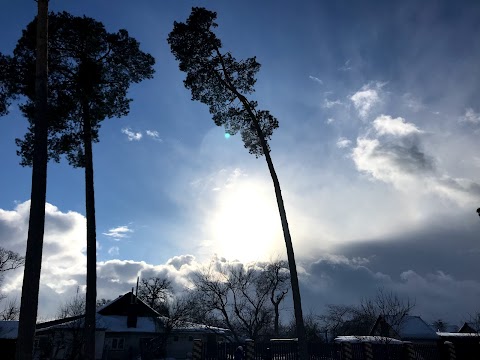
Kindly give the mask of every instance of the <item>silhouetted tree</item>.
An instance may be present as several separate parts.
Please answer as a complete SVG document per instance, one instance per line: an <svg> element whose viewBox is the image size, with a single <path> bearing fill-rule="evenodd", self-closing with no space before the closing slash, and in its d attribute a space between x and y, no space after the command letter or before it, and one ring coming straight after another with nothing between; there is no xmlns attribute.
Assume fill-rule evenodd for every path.
<svg viewBox="0 0 480 360"><path fill-rule="evenodd" d="M36 61L30 62L30 70L34 76L29 88L32 111L31 127L36 129L35 135L32 139L32 172L31 199L24 274L23 281L18 336L16 348L16 360L27 360L32 359L36 319L37 315L38 299L44 231L47 170L47 119L48 63L47 59L48 55L48 0L37 0L37 26L33 40ZM11 57L0 54L0 115L7 114L9 102L20 94L20 90L16 81L13 80L19 75Z"/></svg>
<svg viewBox="0 0 480 360"><path fill-rule="evenodd" d="M274 312L274 333L275 337L279 337L280 333L280 305L288 293L289 290L290 276L288 269L288 264L286 261L278 260L266 263L263 267L263 273L259 280L260 285L269 291L269 296Z"/></svg>
<svg viewBox="0 0 480 360"><path fill-rule="evenodd" d="M16 299L12 299L10 300L9 300L4 308L0 313L0 319L6 321L18 320L20 309Z"/></svg>
<svg viewBox="0 0 480 360"><path fill-rule="evenodd" d="M146 279L141 279L138 289L138 297L140 298L152 308L162 315L169 316L168 309L168 302L169 298L173 296L173 289L170 281L166 279L157 277L153 277Z"/></svg>
<svg viewBox="0 0 480 360"><path fill-rule="evenodd" d="M64 154L72 166L85 168L85 183L87 234L87 281L85 330L86 334L86 359L93 359L95 346L96 274L96 234L92 142L98 142L98 131L103 119L128 115L130 99L126 96L130 85L152 77L154 60L152 56L141 51L138 42L129 36L127 31L123 29L115 33L107 33L103 24L87 17L76 17L64 12L57 14L51 13L49 19L50 30L49 39L49 115L48 156L58 162ZM36 135L36 129L33 125L34 111L31 105L32 95L30 90L33 77L31 69L35 56L35 19L24 32L15 49L14 58L22 93L30 99L21 109L30 121L29 131L23 139L16 139L19 148L18 152L22 159L21 165L31 165L32 159L33 139Z"/></svg>
<svg viewBox="0 0 480 360"><path fill-rule="evenodd" d="M329 304L325 313L319 316L320 321L324 330L328 332L330 338L345 335L355 335L360 336L369 335L379 315L397 332L405 320L405 316L409 314L415 305L410 299L403 299L397 294L393 292L387 292L381 287L374 296L362 299L359 305L345 305ZM382 321L376 335L383 336L390 336L390 329L385 327Z"/></svg>
<svg viewBox="0 0 480 360"><path fill-rule="evenodd" d="M12 63L11 57L5 55L0 53L0 116L8 114L8 109L11 102L15 97L15 91L11 87L11 83L10 79L13 74L11 65Z"/></svg>
<svg viewBox="0 0 480 360"><path fill-rule="evenodd" d="M446 322L442 319L437 319L432 323L432 327L433 327L435 331L442 332L446 332L448 328L448 323Z"/></svg>
<svg viewBox="0 0 480 360"><path fill-rule="evenodd" d="M3 272L14 270L24 265L24 258L17 253L13 251L0 247L0 287L3 281ZM3 308L0 312L0 320L17 320L20 310L16 299L10 299ZM0 301L4 300L7 297L0 292Z"/></svg>
<svg viewBox="0 0 480 360"><path fill-rule="evenodd" d="M25 258L21 256L17 253L13 251L0 247L0 282L2 279L2 273L10 270L14 270L24 265L25 261Z"/></svg>
<svg viewBox="0 0 480 360"><path fill-rule="evenodd" d="M286 293L283 286L279 284L279 278L272 269L277 266L278 262L263 264L252 264L246 267L240 264L233 264L219 268L212 265L207 268L197 272L192 279L194 287L189 295L192 308L191 314L191 321L229 329L237 342L246 337L256 340L260 340L270 337L274 319L275 308L279 309L280 304ZM273 293L274 302L270 301Z"/></svg>
<svg viewBox="0 0 480 360"><path fill-rule="evenodd" d="M185 23L175 22L174 27L168 37L168 42L175 57L179 62L179 69L187 73L184 83L185 87L191 90L192 99L200 101L208 105L216 125L223 126L230 135L240 132L245 146L249 151L257 157L264 155L273 182L285 240L291 279L297 334L299 341L300 359L306 359L308 354L304 328L300 294L293 247L279 181L271 157L268 142L273 132L278 126L278 120L267 111L258 109L258 102L247 99L246 95L254 93L255 75L259 70L260 66L255 57L237 61L230 52L221 53L222 42L211 29L217 27L215 21L217 14L202 8L194 7L189 17Z"/></svg>

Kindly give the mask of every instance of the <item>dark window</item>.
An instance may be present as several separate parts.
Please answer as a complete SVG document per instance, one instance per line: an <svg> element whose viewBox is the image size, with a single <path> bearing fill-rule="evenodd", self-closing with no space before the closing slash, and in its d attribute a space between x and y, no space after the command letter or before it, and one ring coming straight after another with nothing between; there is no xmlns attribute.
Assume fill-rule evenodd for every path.
<svg viewBox="0 0 480 360"><path fill-rule="evenodd" d="M114 350L123 350L124 348L124 339L122 338L112 338L111 345L111 349Z"/></svg>

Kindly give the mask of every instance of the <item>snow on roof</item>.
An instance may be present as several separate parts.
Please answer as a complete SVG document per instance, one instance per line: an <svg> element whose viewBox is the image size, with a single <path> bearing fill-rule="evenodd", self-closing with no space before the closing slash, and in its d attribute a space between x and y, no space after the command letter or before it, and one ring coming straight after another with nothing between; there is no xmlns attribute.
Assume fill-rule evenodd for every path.
<svg viewBox="0 0 480 360"><path fill-rule="evenodd" d="M366 342L380 344L402 344L403 342L399 340L393 338L377 336L338 336L333 340L336 342L341 343L345 342L354 343L362 343Z"/></svg>
<svg viewBox="0 0 480 360"><path fill-rule="evenodd" d="M229 331L228 329L227 329L211 326L200 324L193 323L189 322L185 322L174 329L174 331L183 332L204 332L221 333L225 333Z"/></svg>
<svg viewBox="0 0 480 360"><path fill-rule="evenodd" d="M157 332L163 327L163 323L157 321L152 317L137 317L136 327L127 327L127 316L119 315L103 315L96 313L96 326L97 330L104 330L107 332L145 332L152 333ZM70 321L60 324L58 324L43 328L37 331L43 331L55 329L67 329L83 327L84 318Z"/></svg>
<svg viewBox="0 0 480 360"><path fill-rule="evenodd" d="M437 332L436 334L441 337L479 337L480 339L480 333L467 333L449 332Z"/></svg>
<svg viewBox="0 0 480 360"><path fill-rule="evenodd" d="M226 333L230 330L223 328L196 323L185 321L180 322L173 330L179 332L201 332L222 333ZM158 319L163 323L167 323L169 320L169 318L164 316L159 316Z"/></svg>
<svg viewBox="0 0 480 360"><path fill-rule="evenodd" d="M18 335L18 321L0 321L0 338L3 339L16 339Z"/></svg>
<svg viewBox="0 0 480 360"><path fill-rule="evenodd" d="M109 332L138 332L155 333L163 330L167 318L163 317L137 317L137 322L136 327L127 327L127 316L121 315L103 315L96 313L96 328ZM185 322L176 327L173 331L178 332L198 332L221 333L223 334L229 331L227 329L188 322ZM84 319L82 318L54 325L37 330L41 332L54 329L69 329L82 327Z"/></svg>

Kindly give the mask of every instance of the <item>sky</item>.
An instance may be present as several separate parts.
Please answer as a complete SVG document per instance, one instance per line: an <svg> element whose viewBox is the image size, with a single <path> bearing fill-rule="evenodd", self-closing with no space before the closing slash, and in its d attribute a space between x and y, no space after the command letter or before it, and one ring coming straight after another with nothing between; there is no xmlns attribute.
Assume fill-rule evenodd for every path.
<svg viewBox="0 0 480 360"><path fill-rule="evenodd" d="M129 93L132 100L129 116L105 120L100 131L100 142L94 145L94 157L97 225L98 297L111 299L130 290L138 277L163 276L171 280L177 290L190 286L191 273L209 264L249 263L287 257L272 184L264 158L255 159L244 147L239 136L226 137L223 129L214 125L206 105L192 101L166 39L175 21L185 21L194 5L218 12L218 35L225 49L239 59L256 56L261 66L253 99L279 119L280 125L271 138L271 153L281 184L299 272L304 312L321 314L327 304L353 304L383 288L417 303L412 313L432 322L439 318L457 325L479 311L480 285L480 219L475 211L480 205L480 107L479 103L480 7L477 1L301 1L193 1L181 0L96 1L50 0L50 10L94 17L113 32L125 27L156 60L154 78L132 86ZM49 163L48 176L46 228L39 305L39 318L53 317L62 301L85 288L85 216L83 171L62 163ZM24 254L26 242L32 169L20 167L14 140L23 136L28 125L14 103L8 115L0 118L0 147L2 170L0 184L0 246ZM8 4L9 11L0 12L0 53L11 54L22 30L36 13L36 2L23 0ZM6 274L1 291L10 297L20 299L22 270Z"/></svg>

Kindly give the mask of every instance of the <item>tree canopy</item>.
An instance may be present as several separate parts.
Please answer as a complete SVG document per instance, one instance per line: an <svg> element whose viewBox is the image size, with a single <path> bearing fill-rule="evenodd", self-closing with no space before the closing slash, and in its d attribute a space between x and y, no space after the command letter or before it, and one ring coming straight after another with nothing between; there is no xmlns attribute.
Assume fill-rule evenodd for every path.
<svg viewBox="0 0 480 360"><path fill-rule="evenodd" d="M77 17L65 12L49 14L49 139L48 144L49 158L57 162L65 154L71 166L85 167L82 133L82 101L87 101L91 130L92 142L98 142L98 131L103 119L128 115L131 99L126 95L131 84L153 77L154 58L139 49L139 42L130 36L126 30L122 29L114 33L107 32L103 24L89 17ZM16 81L19 88L18 92L27 97L26 102L21 105L21 110L30 122L29 130L23 139L17 139L18 153L22 158L21 165L31 165L33 153L34 83L34 76L36 19L25 28L14 52L13 65L17 71Z"/></svg>
<svg viewBox="0 0 480 360"><path fill-rule="evenodd" d="M179 62L179 68L187 74L184 83L185 87L191 90L192 100L197 100L209 106L209 110L216 125L225 127L226 132L232 135L240 132L245 146L251 153L258 157L265 153L259 138L255 122L252 118L252 112L259 125L265 140L269 140L274 131L278 126L278 120L267 111L258 109L258 102L245 99L245 94L251 94L255 91L256 75L260 68L255 56L242 60L236 60L230 52L221 53L222 43L212 30L218 26L215 22L217 14L204 8L194 7L190 16L185 23L174 22L174 27L168 38L168 42L175 57Z"/></svg>

